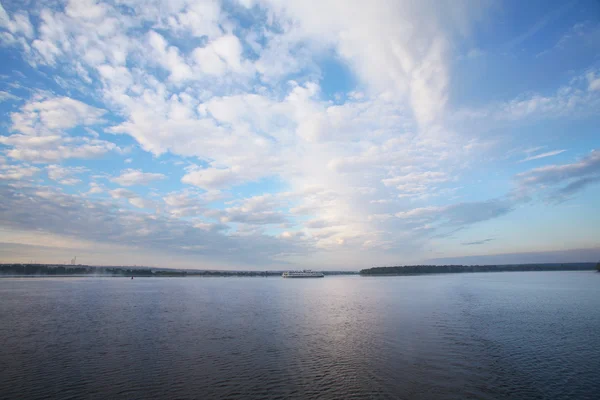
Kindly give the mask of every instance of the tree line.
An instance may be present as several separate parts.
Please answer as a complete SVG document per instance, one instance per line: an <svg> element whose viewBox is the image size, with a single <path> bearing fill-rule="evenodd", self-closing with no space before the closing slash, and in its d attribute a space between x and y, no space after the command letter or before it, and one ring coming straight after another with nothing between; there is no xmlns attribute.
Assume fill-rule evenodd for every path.
<svg viewBox="0 0 600 400"><path fill-rule="evenodd" d="M530 264L508 265L411 265L401 266L375 267L361 270L360 275L408 275L438 273L456 273L479 272L499 272L522 271L563 271L594 270L594 263L564 263L562 264ZM600 262L595 266L600 272Z"/></svg>
<svg viewBox="0 0 600 400"><path fill-rule="evenodd" d="M233 277L237 276L242 277L261 277L280 276L283 271L237 271L183 270L167 269L115 267L97 267L81 265L72 266L44 264L0 264L0 275L9 276L86 276L92 275L97 276L170 277ZM348 274L357 272L349 272L336 271L325 273L329 275L338 274Z"/></svg>
<svg viewBox="0 0 600 400"><path fill-rule="evenodd" d="M27 276L53 276L88 275L97 274L113 276L152 276L153 271L146 268L135 269L119 268L93 267L80 265L72 266L41 264L0 264L0 275Z"/></svg>

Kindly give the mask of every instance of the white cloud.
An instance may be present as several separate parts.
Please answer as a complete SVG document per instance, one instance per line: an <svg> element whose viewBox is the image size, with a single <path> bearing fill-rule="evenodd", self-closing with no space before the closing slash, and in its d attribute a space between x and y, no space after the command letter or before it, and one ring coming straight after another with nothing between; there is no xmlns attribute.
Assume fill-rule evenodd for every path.
<svg viewBox="0 0 600 400"><path fill-rule="evenodd" d="M233 222L256 225L285 224L289 219L280 209L286 205L281 196L267 195L260 196L256 196L239 201L237 205L233 207L229 207L220 212L214 213L215 216L219 216L221 223L227 223Z"/></svg>
<svg viewBox="0 0 600 400"><path fill-rule="evenodd" d="M553 47L541 52L536 55L538 57L553 55L561 51L563 57L567 57L571 54L575 54L584 52L588 52L592 53L600 48L597 38L600 33L600 23L589 21L577 22L561 36Z"/></svg>
<svg viewBox="0 0 600 400"><path fill-rule="evenodd" d="M49 178L63 185L73 185L77 184L81 182L81 180L73 177L73 175L85 173L89 170L84 167L66 167L58 165L49 165L46 167L47 173Z"/></svg>
<svg viewBox="0 0 600 400"><path fill-rule="evenodd" d="M516 178L518 186L517 193L522 196L533 194L537 192L547 193L550 199L556 201L561 201L571 196L575 193L592 184L600 182L600 150L593 150L590 154L570 164L558 164L541 167L517 174Z"/></svg>
<svg viewBox="0 0 600 400"><path fill-rule="evenodd" d="M589 83L588 90L593 91L600 91L600 76L596 77L596 74L593 72L591 72L587 74L587 78Z"/></svg>
<svg viewBox="0 0 600 400"><path fill-rule="evenodd" d="M198 169L194 168L182 177L182 182L188 184L200 187L206 189L217 189L234 185L244 181L244 177L240 173L242 168L235 166L231 168L224 168L220 169L214 168Z"/></svg>
<svg viewBox="0 0 600 400"><path fill-rule="evenodd" d="M201 194L186 190L188 191L172 192L163 197L163 201L167 206L167 211L175 217L181 217L200 216L207 211L207 200L203 198Z"/></svg>
<svg viewBox="0 0 600 400"><path fill-rule="evenodd" d="M158 33L154 31L150 31L148 34L148 40L154 56L153 59L164 68L170 72L169 79L178 82L192 78L192 70L185 62L181 56L178 49L173 46L168 46L166 39Z"/></svg>
<svg viewBox="0 0 600 400"><path fill-rule="evenodd" d="M600 172L600 151L594 149L589 155L576 162L571 164L553 165L536 168L518 175L524 182L533 183L556 183L564 180Z"/></svg>
<svg viewBox="0 0 600 400"><path fill-rule="evenodd" d="M446 173L438 171L426 171L424 172L410 172L403 174L399 174L393 177L383 179L382 182L385 186L394 186L398 191L398 197L426 196L428 193L430 196L435 189L434 185L452 180Z"/></svg>
<svg viewBox="0 0 600 400"><path fill-rule="evenodd" d="M223 18L219 2L214 0L209 0L200 2L184 2L179 10L170 13L166 13L166 23L176 32L185 32L197 37L206 36L210 38L214 37L220 34L219 24ZM161 6L157 11L164 15L164 12ZM146 2L141 2L143 8Z"/></svg>
<svg viewBox="0 0 600 400"><path fill-rule="evenodd" d="M427 215L436 213L442 210L442 208L438 207L424 207L420 208L416 208L408 211L399 212L395 214L396 217L401 218L408 218L421 217Z"/></svg>
<svg viewBox="0 0 600 400"><path fill-rule="evenodd" d="M561 149L563 150L557 150L529 156L526 158L518 162L525 162L543 158L550 157L560 154L566 151L567 150Z"/></svg>
<svg viewBox="0 0 600 400"><path fill-rule="evenodd" d="M20 111L11 114L12 125L11 129L15 134L0 137L0 144L11 147L5 154L14 159L35 162L55 162L70 158L94 158L111 151L121 151L114 143L102 140L79 136L70 136L66 131L79 126L88 126L103 123L102 117L106 111L67 97L53 97L43 94L35 96L21 107Z"/></svg>
<svg viewBox="0 0 600 400"><path fill-rule="evenodd" d="M534 23L524 32L520 35L514 38L504 46L508 49L519 46L522 43L528 40L546 27L550 23L557 19L571 8L576 3L572 2L565 2L558 6L553 7L546 11L544 15Z"/></svg>
<svg viewBox="0 0 600 400"><path fill-rule="evenodd" d="M103 122L101 118L107 111L91 106L77 100L67 97L50 97L42 95L38 95L21 107L20 112L11 114L12 124L12 129L28 134L41 133L48 131L68 129L78 126L83 126L94 125Z"/></svg>
<svg viewBox="0 0 600 400"><path fill-rule="evenodd" d="M28 52L30 48L28 41L34 36L35 32L27 11L17 11L11 18L0 3L0 44L4 46L16 46L21 48L24 52Z"/></svg>
<svg viewBox="0 0 600 400"><path fill-rule="evenodd" d="M104 190L100 185L95 182L90 182L88 192L85 194L96 194L103 193L104 191Z"/></svg>
<svg viewBox="0 0 600 400"><path fill-rule="evenodd" d="M31 223L35 220L35 229L43 231L48 235L60 234L67 242L77 240L88 241L92 243L125 246L130 253L136 248L143 251L156 251L164 255L183 254L194 259L194 265L209 265L213 263L220 265L259 265L263 267L274 264L278 265L288 257L305 253L307 248L302 242L283 240L265 235L253 233L242 235L224 235L220 226L207 230L205 226L194 227L195 223L131 209L116 208L111 201L93 200L83 197L64 193L48 188L23 188L17 189L0 185L0 226L15 230L32 231ZM111 190L112 198L133 200L134 206L147 208L146 204L138 204L134 193L124 189Z"/></svg>
<svg viewBox="0 0 600 400"><path fill-rule="evenodd" d="M253 71L251 65L242 61L242 46L239 40L235 35L227 34L216 39L205 46L196 48L190 56L195 64L194 68L199 72L207 75L220 76L230 71L241 73L249 74Z"/></svg>
<svg viewBox="0 0 600 400"><path fill-rule="evenodd" d="M5 91L0 91L0 103L2 102L9 101L13 101L20 100L20 98L19 97Z"/></svg>
<svg viewBox="0 0 600 400"><path fill-rule="evenodd" d="M487 119L516 121L527 118L545 118L576 117L582 115L594 115L600 107L600 95L595 89L595 82L593 78L598 73L593 71L575 77L567 84L560 87L555 93L544 95L540 93L527 93L507 102L493 104L477 109L459 109L452 118L456 120L471 119Z"/></svg>
<svg viewBox="0 0 600 400"><path fill-rule="evenodd" d="M119 147L110 142L80 137L12 135L7 137L0 137L0 143L13 147L5 153L13 159L38 163L58 162L65 159L74 158L85 159L96 158L101 156L108 152L115 151L120 151Z"/></svg>
<svg viewBox="0 0 600 400"><path fill-rule="evenodd" d="M129 203L135 207L140 208L150 209L156 206L154 202L150 200L143 198L136 193L126 189L120 188L112 190L108 192L112 198L117 199L126 199Z"/></svg>
<svg viewBox="0 0 600 400"><path fill-rule="evenodd" d="M433 206L417 208L407 211L396 213L396 217L401 219L416 231L421 231L424 233L436 233L440 237L451 234L459 230L476 223L500 217L512 211L517 204L514 200L508 199L492 199L487 201L480 201L457 203L444 206Z"/></svg>
<svg viewBox="0 0 600 400"><path fill-rule="evenodd" d="M317 13L313 4L302 1L289 1L283 2L274 0L261 2L269 6L274 12L275 17L284 30L284 38L293 44L309 41L318 48L329 46L335 49L339 55L351 65L361 79L377 92L387 91L407 98L419 123L424 126L433 123L443 114L447 100L448 82L448 54L450 47L448 40L452 36L462 34L467 28L469 17L478 13L478 4L441 4L437 2L424 1L416 3L405 1L392 2L380 1L371 2L331 0L320 1Z"/></svg>
<svg viewBox="0 0 600 400"><path fill-rule="evenodd" d="M41 63L53 66L59 63L63 63L73 58L75 66L74 71L79 74L86 75L87 71L83 66L82 62L93 64L107 61L114 65L124 65L128 55L132 50L141 46L125 34L128 29L133 28L140 22L131 17L121 13L114 7L108 4L99 4L92 0L78 1L80 0L69 1L64 11L57 11L46 8L40 11L39 36L31 42L32 50L29 55L29 61L33 64Z"/></svg>
<svg viewBox="0 0 600 400"><path fill-rule="evenodd" d="M111 181L123 186L146 185L152 182L165 179L167 177L163 174L159 173L152 173L144 172L140 170L132 169L123 170L119 176L111 178Z"/></svg>
<svg viewBox="0 0 600 400"><path fill-rule="evenodd" d="M37 174L40 170L39 168L32 166L24 164L8 164L0 163L0 180L18 181L23 179L30 178Z"/></svg>

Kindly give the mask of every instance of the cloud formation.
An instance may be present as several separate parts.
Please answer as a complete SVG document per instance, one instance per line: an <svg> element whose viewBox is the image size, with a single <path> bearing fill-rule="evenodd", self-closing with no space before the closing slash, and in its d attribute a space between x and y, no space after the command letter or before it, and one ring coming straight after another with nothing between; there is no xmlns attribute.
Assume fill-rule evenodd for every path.
<svg viewBox="0 0 600 400"><path fill-rule="evenodd" d="M145 249L202 256L206 262L288 263L359 267L372 260L425 259L435 247L457 238L459 243L473 244L466 232L500 220L522 206L535 204L537 198L567 199L598 182L597 151L570 164L547 165L553 156L565 156L598 147L590 127L598 121L600 106L600 71L597 64L574 64L565 71L557 62L545 81L534 82L540 67L530 60L530 75L522 79L514 73L515 87L498 77L477 80L477 63L490 66L498 61L503 72L515 71L513 60L526 61L512 49L534 44L537 34L568 14L559 9L507 30L487 2L322 0L318 2L267 0L219 1L64 0L0 7L0 50L18 65L3 80L11 84L1 88L0 178L6 207L0 223L7 228L53 235ZM522 34L499 38L503 50L481 33L482 26ZM516 160L513 149L537 148ZM582 133L568 131L564 126L576 126ZM555 32L558 39L574 32Z"/></svg>
<svg viewBox="0 0 600 400"><path fill-rule="evenodd" d="M553 156L560 154L566 151L566 150L562 149L564 150L557 150L543 153L529 156L518 162L525 162Z"/></svg>
<svg viewBox="0 0 600 400"><path fill-rule="evenodd" d="M47 173L49 178L63 185L73 185L81 182L81 180L77 178L73 177L73 175L80 174L88 171L83 167L65 167L58 165L51 164L46 167Z"/></svg>
<svg viewBox="0 0 600 400"><path fill-rule="evenodd" d="M163 174L159 173L154 173L144 172L140 170L132 169L123 170L119 176L111 178L111 182L112 181L122 186L146 185L152 182L165 179L167 177Z"/></svg>
<svg viewBox="0 0 600 400"><path fill-rule="evenodd" d="M11 148L5 153L8 157L18 160L43 163L55 162L71 158L80 158L84 159L98 157L108 152L122 150L111 142L83 136L74 136L67 132L73 128L84 126L91 126L103 123L102 117L107 111L86 104L80 101L67 97L56 97L46 94L38 94L22 106L19 111L11 113L12 129L13 134L5 136L0 136L0 143Z"/></svg>
<svg viewBox="0 0 600 400"><path fill-rule="evenodd" d="M462 243L462 245L470 246L473 245L482 245L489 242L495 240L492 238L489 238L485 239Z"/></svg>
<svg viewBox="0 0 600 400"><path fill-rule="evenodd" d="M304 249L303 244L295 241L283 241L262 234L236 235L225 235L198 227L191 223L179 219L126 210L109 201L93 202L80 196L70 195L48 188L22 188L18 190L3 185L0 189L0 221L3 227L18 230L29 230L33 224L42 232L107 244L116 244L129 246L131 252L139 251L139 248L184 253L201 257L199 263L248 263L252 264L268 262L272 263L284 256L302 253ZM115 198L137 199L131 192L124 189L118 189L110 193Z"/></svg>
<svg viewBox="0 0 600 400"><path fill-rule="evenodd" d="M590 154L571 164L552 165L536 168L529 171L518 174L517 178L520 190L525 193L533 191L540 191L546 193L554 200L563 200L568 197L583 189L589 185L600 181L600 150L593 150Z"/></svg>

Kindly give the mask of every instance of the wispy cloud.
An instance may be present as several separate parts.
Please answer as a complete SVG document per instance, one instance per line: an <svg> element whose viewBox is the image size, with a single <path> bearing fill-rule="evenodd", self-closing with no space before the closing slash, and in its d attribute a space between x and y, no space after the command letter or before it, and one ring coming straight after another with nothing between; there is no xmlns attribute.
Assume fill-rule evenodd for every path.
<svg viewBox="0 0 600 400"><path fill-rule="evenodd" d="M11 101L20 100L20 98L8 92L4 91L0 91L0 103L7 101Z"/></svg>
<svg viewBox="0 0 600 400"><path fill-rule="evenodd" d="M63 185L73 185L77 184L81 182L81 180L72 176L74 175L81 174L87 172L88 170L87 168L79 166L80 167L65 167L58 165L53 164L46 167L48 176L51 180L55 181Z"/></svg>
<svg viewBox="0 0 600 400"><path fill-rule="evenodd" d="M552 201L561 201L588 186L600 180L600 150L594 150L588 155L581 158L577 161L569 164L557 164L537 168L521 173L516 176L520 192L526 194L538 192L546 193Z"/></svg>
<svg viewBox="0 0 600 400"><path fill-rule="evenodd" d="M579 0L573 0L563 3L562 5L550 11L546 14L534 24L526 31L509 42L504 46L506 50L508 50L519 45L535 35L575 5Z"/></svg>
<svg viewBox="0 0 600 400"><path fill-rule="evenodd" d="M485 239L476 241L461 243L461 244L466 246L475 245L482 245L491 241L496 240L493 238L489 238Z"/></svg>
<svg viewBox="0 0 600 400"><path fill-rule="evenodd" d="M144 172L140 170L132 169L127 169L122 171L120 175L112 178L110 180L122 186L146 185L152 182L162 180L166 178L165 174L159 173L154 173Z"/></svg>
<svg viewBox="0 0 600 400"><path fill-rule="evenodd" d="M562 149L564 150L556 150L548 152L530 156L524 159L519 161L519 163L521 163L533 160L549 157L557 155L562 153L566 151L566 150Z"/></svg>
<svg viewBox="0 0 600 400"><path fill-rule="evenodd" d="M459 109L451 118L457 121L477 121L485 120L489 123L493 121L500 122L517 122L526 120L568 118L597 115L600 104L600 91L594 90L596 78L600 73L597 69L593 68L577 75L551 93L531 92L524 93L510 100L488 104L479 107Z"/></svg>

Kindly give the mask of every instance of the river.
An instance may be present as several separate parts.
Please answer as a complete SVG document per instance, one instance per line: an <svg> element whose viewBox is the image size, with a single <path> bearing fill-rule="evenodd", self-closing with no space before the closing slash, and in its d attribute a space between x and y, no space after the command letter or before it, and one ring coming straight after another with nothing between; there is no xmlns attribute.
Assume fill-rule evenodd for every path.
<svg viewBox="0 0 600 400"><path fill-rule="evenodd" d="M475 273L385 277L331 276L319 279L233 278L0 278L0 399L78 398L103 399L319 398L428 399L596 399L600 390L600 274L589 271L572 272L531 272Z"/></svg>

